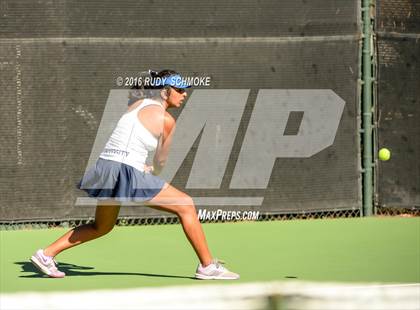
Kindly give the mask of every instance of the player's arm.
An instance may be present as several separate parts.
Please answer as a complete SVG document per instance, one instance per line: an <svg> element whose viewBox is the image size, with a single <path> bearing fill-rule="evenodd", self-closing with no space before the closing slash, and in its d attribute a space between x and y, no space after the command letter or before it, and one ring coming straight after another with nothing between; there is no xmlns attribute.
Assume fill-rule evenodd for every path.
<svg viewBox="0 0 420 310"><path fill-rule="evenodd" d="M169 153L170 146L172 142L172 140L175 130L175 121L173 117L165 110L163 130L161 135L158 140L158 145L155 154L153 162L153 174L158 175L162 170L166 163Z"/></svg>

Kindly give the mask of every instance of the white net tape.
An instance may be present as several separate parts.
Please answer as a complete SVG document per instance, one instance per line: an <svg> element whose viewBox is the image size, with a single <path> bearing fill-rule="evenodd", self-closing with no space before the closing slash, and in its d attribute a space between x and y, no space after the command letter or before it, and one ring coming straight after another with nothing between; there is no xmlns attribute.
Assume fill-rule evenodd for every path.
<svg viewBox="0 0 420 310"><path fill-rule="evenodd" d="M203 283L201 285L120 290L107 290L72 292L0 294L0 309L6 309L146 309L307 309L316 310L323 309L327 310L332 309L420 309L420 284L354 284L320 283L293 281L289 282L277 282L237 284L210 285Z"/></svg>

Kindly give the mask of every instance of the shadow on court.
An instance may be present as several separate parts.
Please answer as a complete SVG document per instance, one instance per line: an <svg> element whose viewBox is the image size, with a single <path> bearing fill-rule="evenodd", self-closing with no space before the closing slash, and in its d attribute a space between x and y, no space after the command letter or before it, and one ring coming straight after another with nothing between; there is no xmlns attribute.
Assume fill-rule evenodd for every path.
<svg viewBox="0 0 420 310"><path fill-rule="evenodd" d="M146 273L138 273L116 272L107 272L85 271L82 270L91 270L95 268L93 267L82 266L71 264L59 262L58 266L60 270L66 273L66 276L89 276L124 275L122 276L128 275L137 276L152 277L173 278L177 278L190 279L197 280L193 277L173 275L152 274ZM42 278L47 276L40 273L36 267L30 262L15 262L14 264L21 266L21 273L27 273L29 272L33 274L25 275L20 275L19 278Z"/></svg>

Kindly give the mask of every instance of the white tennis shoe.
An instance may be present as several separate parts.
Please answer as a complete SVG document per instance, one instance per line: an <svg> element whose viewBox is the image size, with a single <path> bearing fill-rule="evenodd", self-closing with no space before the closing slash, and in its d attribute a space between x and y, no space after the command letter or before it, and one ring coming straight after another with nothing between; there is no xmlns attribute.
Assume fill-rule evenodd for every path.
<svg viewBox="0 0 420 310"><path fill-rule="evenodd" d="M65 275L65 273L58 270L57 265L56 267L56 262L53 257L49 257L44 254L42 249L39 249L30 259L34 266L43 273L50 277L55 278L63 278Z"/></svg>
<svg viewBox="0 0 420 310"><path fill-rule="evenodd" d="M204 267L200 264L198 265L195 276L197 279L210 280L235 280L240 278L239 274L234 273L230 271L222 265L224 262L216 259L212 261L212 263L205 267Z"/></svg>

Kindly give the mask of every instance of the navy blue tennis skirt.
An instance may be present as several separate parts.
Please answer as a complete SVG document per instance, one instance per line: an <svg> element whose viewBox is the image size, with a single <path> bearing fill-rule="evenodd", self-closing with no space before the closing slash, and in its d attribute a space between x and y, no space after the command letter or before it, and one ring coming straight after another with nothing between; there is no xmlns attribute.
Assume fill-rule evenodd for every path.
<svg viewBox="0 0 420 310"><path fill-rule="evenodd" d="M114 199L118 201L148 201L157 195L162 189L166 182L162 179L150 173L142 172L131 166L115 161L99 158L94 166L89 169L77 185L77 188L86 192L91 198L95 198L101 200L110 199Z"/></svg>

